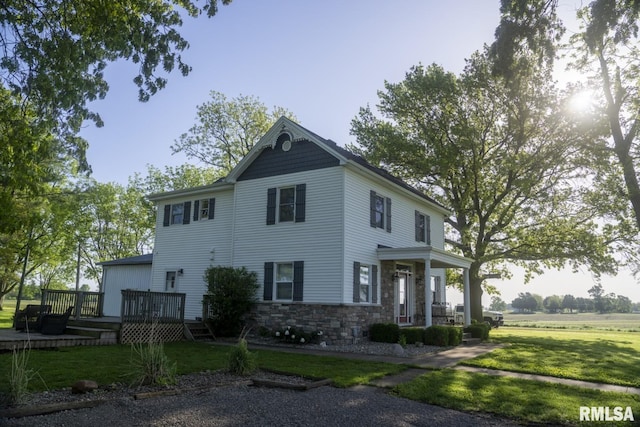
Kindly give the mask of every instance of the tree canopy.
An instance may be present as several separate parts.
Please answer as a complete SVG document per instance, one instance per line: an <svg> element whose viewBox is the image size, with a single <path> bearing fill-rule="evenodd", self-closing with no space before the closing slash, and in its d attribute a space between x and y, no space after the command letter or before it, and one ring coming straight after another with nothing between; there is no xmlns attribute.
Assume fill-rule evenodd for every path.
<svg viewBox="0 0 640 427"><path fill-rule="evenodd" d="M295 115L281 107L275 107L270 111L257 97L241 95L230 100L223 94L215 91L210 91L211 100L198 106L197 111L196 124L186 133L182 134L171 148L174 153L183 152L190 158L214 167L224 177L251 149L275 122L279 117L284 116L296 121Z"/></svg>
<svg viewBox="0 0 640 427"><path fill-rule="evenodd" d="M583 137L562 113L562 100L553 86L549 68L538 65L521 69L509 79L493 74L489 55L487 51L472 56L463 73L458 77L436 65L413 67L399 84L385 82L385 91L379 91L378 115L369 107L361 109L359 116L352 121L352 131L364 156L425 191L454 212L446 221L450 227L449 242L466 257L475 260L470 268L472 317L481 318L481 285L487 273L500 273L507 278L509 274L505 262L521 265L530 273L537 273L544 267L587 264L596 272L611 272L615 267L606 236L594 220L594 211L583 205L581 197L586 190L580 185L590 177L577 147Z"/></svg>
<svg viewBox="0 0 640 427"><path fill-rule="evenodd" d="M83 167L87 167L85 156L86 143L75 136L84 120L91 120L100 126L102 122L98 113L88 111L87 102L106 97L108 85L104 78L104 71L108 64L119 59L129 60L139 65L138 73L133 80L139 89L138 98L143 102L167 84L166 74L177 68L184 76L191 70L179 54L188 47L188 43L178 32L185 15L194 17L203 12L212 17L217 11L218 0L206 0L201 8L196 0L138 0L116 1L88 0L38 0L29 2L10 0L0 4L0 84L35 107L39 117L48 121L65 142L66 148L78 158ZM221 0L221 4L229 4L232 0Z"/></svg>

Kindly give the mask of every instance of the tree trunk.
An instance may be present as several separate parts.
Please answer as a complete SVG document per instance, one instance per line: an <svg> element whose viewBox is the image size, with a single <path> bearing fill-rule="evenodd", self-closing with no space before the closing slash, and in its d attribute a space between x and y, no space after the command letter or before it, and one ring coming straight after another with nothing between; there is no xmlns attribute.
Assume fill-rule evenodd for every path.
<svg viewBox="0 0 640 427"><path fill-rule="evenodd" d="M471 266L469 271L470 287L470 302L471 318L476 320L478 322L482 322L483 318L482 297L483 293L482 286L483 280L480 276L479 272L480 268L474 261Z"/></svg>

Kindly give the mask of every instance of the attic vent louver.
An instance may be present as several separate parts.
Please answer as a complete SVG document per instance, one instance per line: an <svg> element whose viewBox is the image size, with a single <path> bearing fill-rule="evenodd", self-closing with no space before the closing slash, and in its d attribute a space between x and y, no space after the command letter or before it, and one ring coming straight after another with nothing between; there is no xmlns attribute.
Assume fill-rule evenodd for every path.
<svg viewBox="0 0 640 427"><path fill-rule="evenodd" d="M276 142L276 145L281 144L282 150L285 151L289 151L291 148L292 144L291 139L292 139L290 134L286 132L282 132L279 136Z"/></svg>

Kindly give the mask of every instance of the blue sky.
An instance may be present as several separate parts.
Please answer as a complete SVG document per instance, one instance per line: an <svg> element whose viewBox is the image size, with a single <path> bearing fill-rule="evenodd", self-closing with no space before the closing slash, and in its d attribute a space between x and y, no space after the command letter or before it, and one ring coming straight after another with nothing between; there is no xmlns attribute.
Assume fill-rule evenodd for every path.
<svg viewBox="0 0 640 427"><path fill-rule="evenodd" d="M223 7L213 19L186 19L181 32L191 45L182 58L194 68L187 78L172 72L167 87L145 103L137 102L137 89L131 80L137 74L135 65L121 61L108 66L105 76L111 88L106 98L91 105L105 120L105 126L99 129L87 124L81 133L89 142L88 158L97 181L126 183L128 177L137 172L145 173L147 163L159 167L182 164L187 161L183 155L171 155L170 145L195 123L196 106L209 100L209 91L214 90L232 98L241 94L256 96L268 107L281 106L293 112L304 127L343 146L355 140L349 135L350 123L361 106L377 104L377 90L383 89L384 81L399 82L412 65L436 63L455 73L462 71L467 57L492 41L499 18L499 0L421 0L383 1L379 0L319 1L283 0L235 0L231 5ZM546 275L525 287L520 276L510 281L496 281L504 299L509 302L520 292L530 291L545 295L570 293L584 297L594 282L588 274L574 275L563 273L558 277ZM625 295L640 302L640 287L626 275L602 281L606 291ZM561 10L570 14L574 9L574 1L560 0Z"/></svg>

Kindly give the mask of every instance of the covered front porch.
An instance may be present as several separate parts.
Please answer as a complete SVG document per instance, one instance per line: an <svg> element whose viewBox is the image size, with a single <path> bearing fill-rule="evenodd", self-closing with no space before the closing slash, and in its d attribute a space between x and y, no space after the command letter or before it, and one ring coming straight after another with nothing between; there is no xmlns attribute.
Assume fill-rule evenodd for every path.
<svg viewBox="0 0 640 427"><path fill-rule="evenodd" d="M386 312L393 313L394 322L403 325L422 325L428 327L434 324L434 310L439 311L446 299L444 282L440 275L435 278L435 289L432 289L433 270L454 268L463 270L464 296L464 326L471 324L470 307L469 270L472 260L430 246L422 247L393 248L383 247L377 249L377 256L382 265L381 283L382 297L382 304L387 306Z"/></svg>

